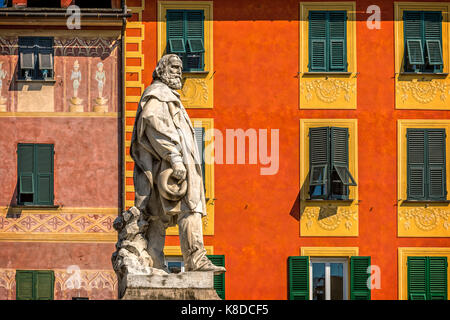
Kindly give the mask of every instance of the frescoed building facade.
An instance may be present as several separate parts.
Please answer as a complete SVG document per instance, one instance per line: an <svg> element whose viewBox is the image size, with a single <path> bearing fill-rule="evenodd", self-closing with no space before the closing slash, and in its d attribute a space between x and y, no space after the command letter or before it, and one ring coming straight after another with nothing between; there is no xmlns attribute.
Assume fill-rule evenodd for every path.
<svg viewBox="0 0 450 320"><path fill-rule="evenodd" d="M1 56L4 73L2 95L5 100L2 121L2 170L0 249L0 295L14 300L17 271L33 271L29 277L38 277L38 271L54 270L55 286L73 285L67 280L78 266L85 286L82 292L55 289L54 299L69 298L76 295L92 298L116 298L116 281L110 262L116 236L111 224L118 211L134 205L133 164L129 151L136 111L142 91L151 83L156 62L164 53L175 53L182 57L184 84L180 97L199 134L199 145L204 152L204 170L208 215L203 219L204 242L209 255L228 268L224 278L217 279L216 288L224 299L449 299L450 222L448 188L449 184L450 76L449 2L441 1L307 1L244 0L184 1L127 0L128 17L123 39L123 66L121 62L120 43L103 57L95 50L84 55L67 48L105 45L121 39L121 17L96 29L96 23L80 30L54 30L30 31L31 35L55 38L54 71L57 78L47 91L21 90L27 83L6 84L20 64L18 27L4 26L0 33L3 43L18 43ZM17 151L25 144L49 144L54 150L54 208L38 208L16 203L22 186ZM168 229L165 251L170 269L183 269L177 229ZM100 94L109 101L107 110L95 110ZM83 101L83 111L70 110L76 97ZM106 77L99 95L102 74L97 63L102 62ZM50 96L54 91L52 104L35 102ZM39 174L23 172L23 182L31 175L37 182ZM91 279L109 288L89 286ZM40 250L39 261L34 260L33 251ZM25 200L36 193L25 190ZM60 219L64 224L52 227ZM64 55L64 43L69 43Z"/></svg>

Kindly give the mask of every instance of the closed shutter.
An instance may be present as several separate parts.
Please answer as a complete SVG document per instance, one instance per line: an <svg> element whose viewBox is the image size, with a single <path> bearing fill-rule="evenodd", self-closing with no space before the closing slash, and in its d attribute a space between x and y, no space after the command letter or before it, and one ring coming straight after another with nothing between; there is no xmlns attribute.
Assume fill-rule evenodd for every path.
<svg viewBox="0 0 450 320"><path fill-rule="evenodd" d="M289 300L309 300L309 257L305 256L292 256L288 258L288 278Z"/></svg>
<svg viewBox="0 0 450 320"><path fill-rule="evenodd" d="M370 284L368 280L370 276L368 269L371 264L371 256L362 257L364 256L354 256L350 258L350 268L351 272L350 277L350 296L351 300L371 300L371 290L368 284Z"/></svg>
<svg viewBox="0 0 450 320"><path fill-rule="evenodd" d="M327 13L323 11L310 11L309 14L309 71L314 72L327 71Z"/></svg>
<svg viewBox="0 0 450 320"><path fill-rule="evenodd" d="M442 12L423 12L424 30L424 38L426 47L426 51L428 59L429 64L436 67L436 71L440 71L443 64L442 45Z"/></svg>
<svg viewBox="0 0 450 320"><path fill-rule="evenodd" d="M407 259L408 295L408 300L427 300L427 285L428 281L427 276L427 257L408 257Z"/></svg>
<svg viewBox="0 0 450 320"><path fill-rule="evenodd" d="M42 205L53 205L53 145L36 145L36 169L37 191L37 204Z"/></svg>
<svg viewBox="0 0 450 320"><path fill-rule="evenodd" d="M202 171L203 185L206 191L205 178L205 157L204 152L205 146L204 137L205 131L203 127L195 127L194 129L198 152L199 152L200 160L199 158Z"/></svg>
<svg viewBox="0 0 450 320"><path fill-rule="evenodd" d="M429 273L429 299L434 300L447 300L447 270L448 266L447 261L447 257L428 257Z"/></svg>
<svg viewBox="0 0 450 320"><path fill-rule="evenodd" d="M425 167L426 162L425 147L426 141L424 129L407 129L407 196L408 200L425 200L425 176L426 172Z"/></svg>
<svg viewBox="0 0 450 320"><path fill-rule="evenodd" d="M330 11L329 14L329 43L330 65L329 71L338 71L342 72L347 71L346 40L346 24L347 16L345 11Z"/></svg>
<svg viewBox="0 0 450 320"><path fill-rule="evenodd" d="M53 271L35 271L34 275L35 275L36 279L35 281L36 289L35 287L36 293L36 300L53 300L54 298L54 275Z"/></svg>
<svg viewBox="0 0 450 320"><path fill-rule="evenodd" d="M30 144L18 144L18 148L17 152L18 158L18 204L31 204L34 202L35 192L36 186L35 188L34 170L35 172L34 163L34 145Z"/></svg>
<svg viewBox="0 0 450 320"><path fill-rule="evenodd" d="M310 179L310 198L326 199L328 198L329 190L328 191L329 169L330 154L329 146L330 128L328 127L309 128L309 141L310 173L309 171Z"/></svg>
<svg viewBox="0 0 450 320"><path fill-rule="evenodd" d="M429 129L426 131L427 141L427 156L428 163L427 170L427 183L428 199L433 200L445 200L447 195L446 184L446 155L445 140L446 138L445 129Z"/></svg>
<svg viewBox="0 0 450 320"><path fill-rule="evenodd" d="M17 269L15 278L16 282L16 299L19 300L33 300L33 290L34 292L33 286L34 288L33 281L33 271L30 271L18 270Z"/></svg>
<svg viewBox="0 0 450 320"><path fill-rule="evenodd" d="M214 288L216 291L219 297L223 300L225 300L225 273L223 273L219 275L214 275ZM225 255L208 255L207 257L209 258L214 265L218 266L225 267Z"/></svg>

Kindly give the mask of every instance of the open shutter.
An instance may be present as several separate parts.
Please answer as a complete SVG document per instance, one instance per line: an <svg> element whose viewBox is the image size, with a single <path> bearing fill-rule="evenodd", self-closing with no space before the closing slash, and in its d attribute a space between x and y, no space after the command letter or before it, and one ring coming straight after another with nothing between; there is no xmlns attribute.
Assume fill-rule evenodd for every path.
<svg viewBox="0 0 450 320"><path fill-rule="evenodd" d="M356 186L356 182L350 173L348 167L349 160L348 159L348 141L349 139L348 128L331 127L330 132L330 136L331 150L330 154L331 172L330 178L331 180L331 189L332 197L336 199L347 199L349 194L349 190L348 186Z"/></svg>
<svg viewBox="0 0 450 320"><path fill-rule="evenodd" d="M371 300L371 290L369 286L368 280L370 276L368 269L371 264L371 256L354 256L350 258L351 279L350 288L350 296L351 300Z"/></svg>
<svg viewBox="0 0 450 320"><path fill-rule="evenodd" d="M327 38L327 13L323 11L310 11L309 14L309 71L314 72L327 71L327 44L326 46Z"/></svg>
<svg viewBox="0 0 450 320"><path fill-rule="evenodd" d="M35 192L34 165L34 145L30 144L18 144L18 148L17 152L18 156L18 197L18 204L30 204L34 202Z"/></svg>
<svg viewBox="0 0 450 320"><path fill-rule="evenodd" d="M205 158L204 151L205 147L204 138L205 131L203 127L195 127L194 129L197 146L200 158L200 163L202 171L203 184L204 188L206 188L205 183Z"/></svg>
<svg viewBox="0 0 450 320"><path fill-rule="evenodd" d="M204 40L204 15L202 10L187 10L186 13L186 28L187 52L186 70L196 71L203 70L204 66L203 64Z"/></svg>
<svg viewBox="0 0 450 320"><path fill-rule="evenodd" d="M425 45L423 35L423 13L419 11L404 11L403 16L404 29L405 57L405 61L411 65L412 71L419 71L420 66L424 66L424 47Z"/></svg>
<svg viewBox="0 0 450 320"><path fill-rule="evenodd" d="M407 259L408 295L408 300L427 300L427 285L428 281L427 276L427 257L408 257Z"/></svg>
<svg viewBox="0 0 450 320"><path fill-rule="evenodd" d="M329 44L330 62L330 66L329 71L339 71L343 72L347 71L346 38L346 26L347 16L346 11L330 11L329 14Z"/></svg>
<svg viewBox="0 0 450 320"><path fill-rule="evenodd" d="M184 12L181 10L168 10L166 17L167 41L167 53L183 54L187 53L186 52L185 46L184 27Z"/></svg>
<svg viewBox="0 0 450 320"><path fill-rule="evenodd" d="M37 191L37 199L36 204L41 205L53 205L53 145L46 145L36 144L36 169Z"/></svg>
<svg viewBox="0 0 450 320"><path fill-rule="evenodd" d="M33 300L33 271L18 270L17 269L15 278L16 282L16 300Z"/></svg>
<svg viewBox="0 0 450 320"><path fill-rule="evenodd" d="M35 275L36 279L35 281L36 287L36 300L53 300L54 298L54 275L53 271L35 271Z"/></svg>
<svg viewBox="0 0 450 320"><path fill-rule="evenodd" d="M427 60L428 64L436 67L436 71L440 71L443 64L442 45L442 12L423 12L424 30L424 36L428 61Z"/></svg>
<svg viewBox="0 0 450 320"><path fill-rule="evenodd" d="M447 300L447 270L448 266L447 261L447 257L428 257L429 281L429 299L434 300Z"/></svg>
<svg viewBox="0 0 450 320"><path fill-rule="evenodd" d="M214 275L214 288L221 299L225 300L225 273L223 273L219 275ZM208 255L207 257L209 258L214 265L218 266L225 267L225 256L223 255Z"/></svg>
<svg viewBox="0 0 450 320"><path fill-rule="evenodd" d="M310 198L327 199L329 191L328 185L329 175L329 161L330 157L329 152L329 127L309 128L309 146L310 168L309 175L310 191L309 189Z"/></svg>
<svg viewBox="0 0 450 320"><path fill-rule="evenodd" d="M407 196L408 200L424 200L425 198L425 158L425 129L407 129Z"/></svg>
<svg viewBox="0 0 450 320"><path fill-rule="evenodd" d="M432 200L445 200L447 195L446 184L446 153L445 142L446 136L445 129L429 129L426 131L427 143L428 159L427 174L428 198Z"/></svg>
<svg viewBox="0 0 450 320"><path fill-rule="evenodd" d="M288 280L289 296L289 300L309 300L309 257L305 256L292 256L288 258Z"/></svg>

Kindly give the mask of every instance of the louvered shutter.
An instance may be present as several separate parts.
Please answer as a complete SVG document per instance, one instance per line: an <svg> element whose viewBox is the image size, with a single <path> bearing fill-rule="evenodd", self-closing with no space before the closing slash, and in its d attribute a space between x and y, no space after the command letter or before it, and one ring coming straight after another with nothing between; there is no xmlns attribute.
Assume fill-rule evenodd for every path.
<svg viewBox="0 0 450 320"><path fill-rule="evenodd" d="M404 31L405 53L405 60L410 64L414 71L418 71L420 67L424 64L424 47L425 45L423 37L423 16L422 12L418 11L404 11L403 15Z"/></svg>
<svg viewBox="0 0 450 320"><path fill-rule="evenodd" d="M214 288L216 291L219 297L223 300L225 300L225 273L223 273L219 275L214 275ZM207 257L209 258L214 265L218 266L225 267L225 255L208 255Z"/></svg>
<svg viewBox="0 0 450 320"><path fill-rule="evenodd" d="M199 10L187 10L186 13L186 28L187 52L186 70L191 71L196 71L203 70L204 66L203 65L204 39L204 16L203 11Z"/></svg>
<svg viewBox="0 0 450 320"><path fill-rule="evenodd" d="M309 257L305 256L292 256L288 258L288 280L289 296L289 300L309 300Z"/></svg>
<svg viewBox="0 0 450 320"><path fill-rule="evenodd" d="M428 257L429 273L429 299L434 300L447 300L447 288L448 284L447 273L448 264L447 261L447 257Z"/></svg>
<svg viewBox="0 0 450 320"><path fill-rule="evenodd" d="M329 140L329 136L330 128L328 127L309 128L309 145L310 169L309 173L310 179L310 188L309 192L311 198L327 199L329 192L328 188L329 174L329 163L330 159Z"/></svg>
<svg viewBox="0 0 450 320"><path fill-rule="evenodd" d="M428 281L427 272L427 257L408 257L407 259L408 295L408 300L427 300L427 285Z"/></svg>
<svg viewBox="0 0 450 320"><path fill-rule="evenodd" d="M43 205L52 205L53 203L53 145L36 144L36 173L37 191L37 195L36 204Z"/></svg>
<svg viewBox="0 0 450 320"><path fill-rule="evenodd" d="M309 71L314 72L327 71L327 13L323 11L310 11L309 14Z"/></svg>
<svg viewBox="0 0 450 320"><path fill-rule="evenodd" d="M330 65L329 71L340 71L342 72L347 71L346 38L346 24L347 16L345 11L330 11L329 14L329 43Z"/></svg>
<svg viewBox="0 0 450 320"><path fill-rule="evenodd" d="M203 127L195 127L194 129L198 152L199 152L200 162L201 167L202 171L203 185L206 190L205 181L205 157L204 152L205 146L204 137L205 131Z"/></svg>
<svg viewBox="0 0 450 320"><path fill-rule="evenodd" d="M53 271L35 271L34 275L36 278L35 282L36 288L35 287L36 295L35 299L38 300L53 300L54 298L54 275Z"/></svg>
<svg viewBox="0 0 450 320"><path fill-rule="evenodd" d="M15 278L16 284L16 300L33 300L34 295L33 293L34 289L33 280L33 271L18 270L17 269Z"/></svg>
<svg viewBox="0 0 450 320"><path fill-rule="evenodd" d="M442 47L442 12L423 12L424 30L424 39L427 51L426 50L429 65L436 66L437 70L435 71L441 71L440 69L443 64Z"/></svg>
<svg viewBox="0 0 450 320"><path fill-rule="evenodd" d="M331 175L330 177L332 186L331 190L333 198L338 199L348 199L349 190L348 186L356 186L355 181L349 171L348 166L349 162L348 157L348 138L349 140L348 128L331 127L330 132L330 138L331 150L330 154L331 168Z"/></svg>
<svg viewBox="0 0 450 320"><path fill-rule="evenodd" d="M350 258L350 294L351 300L371 300L371 290L368 284L368 280L370 276L368 269L371 264L371 256L354 256Z"/></svg>
<svg viewBox="0 0 450 320"><path fill-rule="evenodd" d="M18 144L18 148L17 152L18 158L18 186L19 184L18 193L18 204L27 204L32 203L35 196L35 188L34 170L35 172L34 163L34 145L30 144ZM26 197L25 195L31 195Z"/></svg>
<svg viewBox="0 0 450 320"><path fill-rule="evenodd" d="M428 153L427 151L427 185L428 199L433 200L445 200L447 195L446 184L446 153L445 142L446 136L445 129L428 129L426 132Z"/></svg>
<svg viewBox="0 0 450 320"><path fill-rule="evenodd" d="M408 200L425 200L425 177L426 173L425 166L426 157L425 152L426 152L425 147L426 142L425 137L425 129L407 129L407 196Z"/></svg>
<svg viewBox="0 0 450 320"><path fill-rule="evenodd" d="M180 10L168 10L166 17L167 41L168 53L173 53L182 55L186 53L185 45L184 26L184 11Z"/></svg>

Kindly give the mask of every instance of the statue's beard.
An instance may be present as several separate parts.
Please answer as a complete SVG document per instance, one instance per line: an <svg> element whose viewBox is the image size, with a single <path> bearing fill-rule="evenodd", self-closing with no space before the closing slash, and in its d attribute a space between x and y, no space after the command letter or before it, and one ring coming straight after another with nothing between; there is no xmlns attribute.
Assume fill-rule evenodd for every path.
<svg viewBox="0 0 450 320"><path fill-rule="evenodd" d="M181 76L180 76L176 74L171 74L167 72L163 72L165 73L161 76L161 81L167 85L172 89L176 90L180 90L182 87L182 83Z"/></svg>

